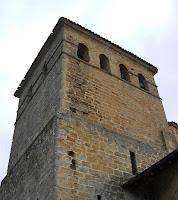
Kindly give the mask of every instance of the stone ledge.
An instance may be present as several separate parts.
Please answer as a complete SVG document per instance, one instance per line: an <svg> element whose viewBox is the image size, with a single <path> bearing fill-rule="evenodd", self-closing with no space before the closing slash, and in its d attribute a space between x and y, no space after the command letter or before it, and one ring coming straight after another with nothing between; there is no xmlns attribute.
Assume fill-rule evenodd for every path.
<svg viewBox="0 0 178 200"><path fill-rule="evenodd" d="M169 127L170 126L172 126L177 129L178 129L178 124L176 122L170 121L172 122L168 122Z"/></svg>

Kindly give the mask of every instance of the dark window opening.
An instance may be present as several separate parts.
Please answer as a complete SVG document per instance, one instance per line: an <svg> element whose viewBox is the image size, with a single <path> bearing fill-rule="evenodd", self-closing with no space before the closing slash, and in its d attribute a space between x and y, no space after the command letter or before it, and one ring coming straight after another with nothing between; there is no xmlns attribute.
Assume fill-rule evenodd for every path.
<svg viewBox="0 0 178 200"><path fill-rule="evenodd" d="M75 165L76 163L75 159L72 159L71 163L73 164L71 165Z"/></svg>
<svg viewBox="0 0 178 200"><path fill-rule="evenodd" d="M120 69L121 79L123 79L127 81L130 81L130 78L128 70L123 64L120 64Z"/></svg>
<svg viewBox="0 0 178 200"><path fill-rule="evenodd" d="M89 62L89 56L88 49L84 44L80 43L78 46L77 54L78 58L79 58L87 62Z"/></svg>
<svg viewBox="0 0 178 200"><path fill-rule="evenodd" d="M71 163L70 165L71 169L76 170L76 161L77 160L73 159L72 158Z"/></svg>
<svg viewBox="0 0 178 200"><path fill-rule="evenodd" d="M97 200L101 200L101 195L97 195Z"/></svg>
<svg viewBox="0 0 178 200"><path fill-rule="evenodd" d="M27 96L31 97L32 96L33 88L31 85L30 88L29 88Z"/></svg>
<svg viewBox="0 0 178 200"><path fill-rule="evenodd" d="M42 68L42 72L45 76L47 73L47 69L48 71L47 67L47 63L44 63L43 70Z"/></svg>
<svg viewBox="0 0 178 200"><path fill-rule="evenodd" d="M74 155L76 154L72 151L68 151L68 155L72 157L76 156Z"/></svg>
<svg viewBox="0 0 178 200"><path fill-rule="evenodd" d="M104 54L100 54L99 59L100 57L100 68L106 71L106 72L110 72L109 60Z"/></svg>
<svg viewBox="0 0 178 200"><path fill-rule="evenodd" d="M70 107L70 110L74 113L76 113L76 109L72 107Z"/></svg>
<svg viewBox="0 0 178 200"><path fill-rule="evenodd" d="M136 158L135 153L130 151L131 167L132 167L132 174L135 175L138 173L137 168L136 162Z"/></svg>
<svg viewBox="0 0 178 200"><path fill-rule="evenodd" d="M142 74L138 74L138 77L140 88L147 90L148 90L148 87L147 82L145 78Z"/></svg>

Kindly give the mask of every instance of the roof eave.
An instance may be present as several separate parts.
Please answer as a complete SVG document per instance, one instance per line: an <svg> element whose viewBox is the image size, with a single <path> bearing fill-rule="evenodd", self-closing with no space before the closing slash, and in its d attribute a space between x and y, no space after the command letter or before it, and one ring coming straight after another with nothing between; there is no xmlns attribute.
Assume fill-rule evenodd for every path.
<svg viewBox="0 0 178 200"><path fill-rule="evenodd" d="M133 59L138 60L136 61L140 62L149 69L152 73L154 76L158 71L158 70L155 66L141 58L131 52L126 50L118 45L106 39L90 30L72 21L68 19L63 17L63 19L65 23L66 24L73 27L75 29L77 29L83 32L88 33L91 37L95 37L95 39L97 39L106 43L112 46L112 47L120 50L129 56Z"/></svg>
<svg viewBox="0 0 178 200"><path fill-rule="evenodd" d="M59 30L60 30L64 23L77 29L81 31L85 31L85 33L91 34L89 35L96 38L94 39L97 39L108 44L117 50L119 49L120 50L127 55L141 63L149 69L152 73L154 75L157 73L158 69L154 66L141 58L130 52L124 49L118 45L113 43L88 29L66 18L62 17L58 20L58 21L54 28L52 32L49 36L39 52L31 66L26 74L24 78L21 82L14 94L14 96L20 98L21 95L24 88L30 77L35 69L35 67L43 55L47 50L47 49L51 42L55 37Z"/></svg>
<svg viewBox="0 0 178 200"><path fill-rule="evenodd" d="M22 80L14 94L15 97L20 98L21 95L23 91L24 87L28 81L30 77L35 69L36 66L40 60L43 55L44 55L51 43L54 39L58 32L61 28L63 25L65 19L64 18L60 18L57 23L53 29L51 33L48 37L44 44L37 55L35 59L31 65L29 69L25 75L24 79Z"/></svg>
<svg viewBox="0 0 178 200"><path fill-rule="evenodd" d="M169 164L174 162L178 160L178 148L176 149L172 152L166 156L165 157L154 164L139 174L130 179L126 182L123 185L123 187L127 189L134 186L139 185L140 181L141 182L143 183L142 179L143 179L148 176L152 176L152 177L156 175L157 175L158 171L159 173L161 169L162 170L168 166Z"/></svg>

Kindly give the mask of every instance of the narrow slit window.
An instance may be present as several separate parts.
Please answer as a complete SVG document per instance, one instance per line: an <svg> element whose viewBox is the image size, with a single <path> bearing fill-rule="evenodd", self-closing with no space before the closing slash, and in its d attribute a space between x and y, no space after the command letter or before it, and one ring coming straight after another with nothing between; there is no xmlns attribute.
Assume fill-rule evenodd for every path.
<svg viewBox="0 0 178 200"><path fill-rule="evenodd" d="M101 195L97 195L97 200L101 200Z"/></svg>
<svg viewBox="0 0 178 200"><path fill-rule="evenodd" d="M46 75L48 70L47 65L47 63L45 62L43 67L42 72L45 76Z"/></svg>
<svg viewBox="0 0 178 200"><path fill-rule="evenodd" d="M28 97L31 97L33 92L33 88L34 87L30 86L27 94Z"/></svg>
<svg viewBox="0 0 178 200"><path fill-rule="evenodd" d="M130 157L132 170L132 174L135 175L138 173L137 169L136 158L135 153L131 151L130 152Z"/></svg>

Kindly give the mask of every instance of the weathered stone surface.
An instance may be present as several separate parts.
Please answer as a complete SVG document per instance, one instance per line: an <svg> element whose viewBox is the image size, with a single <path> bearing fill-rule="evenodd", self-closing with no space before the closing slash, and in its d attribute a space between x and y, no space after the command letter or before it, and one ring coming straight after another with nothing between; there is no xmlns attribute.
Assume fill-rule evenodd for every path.
<svg viewBox="0 0 178 200"><path fill-rule="evenodd" d="M9 169L12 167L26 150L26 149L33 141L36 137L42 130L51 117L53 117L58 109L62 98L60 98L62 91L62 56L61 54L62 48L61 42L62 40L61 30L56 39L51 45L43 56L38 64L35 69L35 71L28 81L21 96L19 100L19 104L17 112L17 116L14 133L13 142L11 150L11 154L9 164ZM47 73L44 77L43 71L44 63L47 63ZM32 95L28 97L29 87L32 87Z"/></svg>
<svg viewBox="0 0 178 200"><path fill-rule="evenodd" d="M90 124L86 119L82 119L76 114L71 114L63 115L59 114L58 128L57 149L57 153L59 160L56 164L57 180L57 186L59 190L59 199L78 199L96 199L98 194L102 196L102 199L116 199L120 196L125 196L122 187L123 180L132 176L131 164L129 151L131 150L135 152L137 159L137 164L139 172L141 172L164 156L164 152L160 148L155 145L146 144L136 139L107 129L98 124ZM75 170L70 167L72 158L68 154L69 151L73 151L75 155L74 158L76 161L76 168ZM60 193L60 189L64 189L67 190L67 194ZM79 190L81 193L79 198L78 194Z"/></svg>
<svg viewBox="0 0 178 200"><path fill-rule="evenodd" d="M42 199L49 200L54 199L55 181L55 170L54 166L55 156L55 133L54 129L53 120L50 120L46 127L43 130L37 137L33 143L26 149L26 151L17 162L13 168L9 171L7 175L4 179L1 184L0 191L0 199L3 200L38 200Z"/></svg>
<svg viewBox="0 0 178 200"><path fill-rule="evenodd" d="M34 70L24 83L24 88L20 90L20 96L14 136L9 165L8 173L0 188L0 197L4 200L18 199L53 200L89 200L100 199L105 200L134 199L133 195L125 192L121 185L124 181L133 176L130 152L134 152L138 173L142 171L156 162L168 153L161 133L171 132L168 126L161 100L158 94L153 75L153 71L141 60L88 31L66 20L61 19L51 35L52 39L47 42L43 52L38 55ZM77 57L77 49L80 42L86 45L89 52L89 62L83 61ZM99 54L104 54L108 57L110 69L108 73L100 67ZM129 72L130 82L121 79L119 64L124 64ZM143 74L147 82L149 90L140 89L138 79L138 73Z"/></svg>

